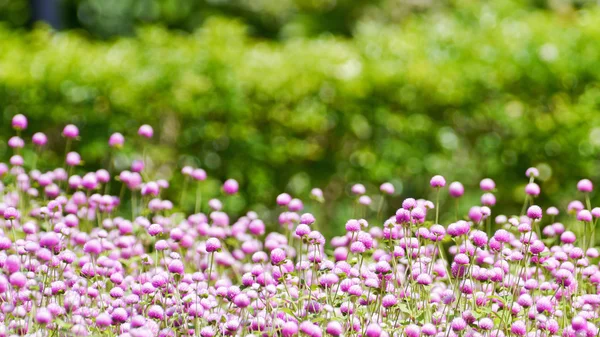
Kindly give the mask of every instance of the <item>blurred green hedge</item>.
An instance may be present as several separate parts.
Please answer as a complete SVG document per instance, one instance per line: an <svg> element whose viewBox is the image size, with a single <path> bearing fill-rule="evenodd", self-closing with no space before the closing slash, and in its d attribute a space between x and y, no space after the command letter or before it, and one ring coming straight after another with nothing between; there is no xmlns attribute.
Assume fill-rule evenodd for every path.
<svg viewBox="0 0 600 337"><path fill-rule="evenodd" d="M311 187L324 187L328 201L324 209L327 219L338 220L352 206L329 207L348 192L350 182L367 182L369 194L377 194L380 182L392 180L402 196L430 196L429 177L437 173L465 182L471 203L481 195L476 190L480 178L494 177L500 189L495 212L518 212L523 199L524 173L529 165L541 168L543 202L564 206L569 197L576 197L575 182L585 176L600 182L598 155L600 151L600 43L600 10L583 10L576 12L521 11L517 2L500 1L489 4L467 3L455 11L416 16L397 26L368 21L358 24L352 38L326 36L270 42L251 38L245 25L230 19L212 18L192 34L179 33L156 27L140 28L136 37L104 41L90 40L73 32L56 33L42 27L29 32L0 29L0 108L2 112L2 139L10 137L10 117L20 112L32 119L28 135L40 129L50 135L55 157L47 156L47 163L60 162L65 142L59 136L64 124L71 121L81 127L83 141L75 147L83 154L88 169L107 161L106 140L113 131L125 133L129 146L118 165L124 166L143 145L134 134L141 123L154 125L157 135L146 151L154 156L154 169L162 176L175 175L184 163L195 163L216 178L234 177L242 182L246 205L273 204L274 196L285 190L306 198ZM10 152L3 141L0 152L7 161ZM401 201L399 197L391 201L394 208Z"/></svg>

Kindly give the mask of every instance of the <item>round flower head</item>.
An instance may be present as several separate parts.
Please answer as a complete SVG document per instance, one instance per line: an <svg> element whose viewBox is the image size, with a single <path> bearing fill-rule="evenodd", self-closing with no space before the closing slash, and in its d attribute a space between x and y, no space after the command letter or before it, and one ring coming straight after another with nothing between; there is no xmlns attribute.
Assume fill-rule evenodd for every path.
<svg viewBox="0 0 600 337"><path fill-rule="evenodd" d="M148 138L152 138L153 136L153 128L149 125L145 124L141 126L140 127L138 130L138 134L143 137Z"/></svg>
<svg viewBox="0 0 600 337"><path fill-rule="evenodd" d="M569 203L567 208L569 213L573 213L575 214L581 210L585 208L584 207L583 203L578 200L574 200Z"/></svg>
<svg viewBox="0 0 600 337"><path fill-rule="evenodd" d="M335 336L337 336L335 337L342 335L343 330L342 326L339 322L335 321L332 321L327 324L326 332L330 335Z"/></svg>
<svg viewBox="0 0 600 337"><path fill-rule="evenodd" d="M577 214L577 220L585 222L590 222L593 220L592 215L590 211L584 209L584 210L579 211Z"/></svg>
<svg viewBox="0 0 600 337"><path fill-rule="evenodd" d="M311 191L311 196L317 200L323 201L324 199L323 191L319 188L313 188Z"/></svg>
<svg viewBox="0 0 600 337"><path fill-rule="evenodd" d="M221 249L221 242L216 238L209 238L206 242L206 251L210 253L217 251Z"/></svg>
<svg viewBox="0 0 600 337"><path fill-rule="evenodd" d="M7 220L13 220L18 219L20 218L20 214L18 210L13 207L9 207L4 210L4 218Z"/></svg>
<svg viewBox="0 0 600 337"><path fill-rule="evenodd" d="M277 204L280 206L284 206L288 205L292 198L289 194L285 193L281 193L283 194L278 195L276 199Z"/></svg>
<svg viewBox="0 0 600 337"><path fill-rule="evenodd" d="M576 236L573 232L569 231L566 231L561 234L560 238L563 243L570 244L575 242L576 240Z"/></svg>
<svg viewBox="0 0 600 337"><path fill-rule="evenodd" d="M21 138L17 136L14 136L10 138L8 142L9 147L14 148L23 148L25 145L24 140Z"/></svg>
<svg viewBox="0 0 600 337"><path fill-rule="evenodd" d="M493 180L489 178L485 178L480 182L480 186L481 190L486 191L492 191L494 190L496 186L494 181Z"/></svg>
<svg viewBox="0 0 600 337"><path fill-rule="evenodd" d="M288 337L297 336L298 334L298 325L295 321L289 321L284 323L281 329L281 333L283 337Z"/></svg>
<svg viewBox="0 0 600 337"><path fill-rule="evenodd" d="M33 135L32 140L33 143L38 146L43 146L47 144L47 137L44 133L38 132Z"/></svg>
<svg viewBox="0 0 600 337"><path fill-rule="evenodd" d="M275 265L279 265L285 262L286 256L286 254L284 250L280 248L277 248L272 250L270 255L271 257L271 264Z"/></svg>
<svg viewBox="0 0 600 337"><path fill-rule="evenodd" d="M518 320L514 322L513 322L511 327L511 331L514 335L519 336L525 336L527 329L526 325L523 321L519 320Z"/></svg>
<svg viewBox="0 0 600 337"><path fill-rule="evenodd" d="M300 218L300 223L303 224L309 225L315 222L315 217L310 213L304 213Z"/></svg>
<svg viewBox="0 0 600 337"><path fill-rule="evenodd" d="M476 223L480 222L483 218L483 214L481 210L481 207L476 206L472 206L474 207L471 207L468 214L469 218L470 219L475 223Z"/></svg>
<svg viewBox="0 0 600 337"><path fill-rule="evenodd" d="M301 200L297 198L293 198L287 205L290 211L295 212L301 211L304 207L304 206Z"/></svg>
<svg viewBox="0 0 600 337"><path fill-rule="evenodd" d="M204 181L207 177L205 170L198 168L196 169L194 169L191 173L191 177L195 180L200 181Z"/></svg>
<svg viewBox="0 0 600 337"><path fill-rule="evenodd" d="M496 200L495 196L491 193L486 193L482 195L481 199L481 203L486 206L493 206L496 204Z"/></svg>
<svg viewBox="0 0 600 337"><path fill-rule="evenodd" d="M417 203L415 199L411 198L408 198L404 200L402 204L402 208L406 210L410 210L417 206Z"/></svg>
<svg viewBox="0 0 600 337"><path fill-rule="evenodd" d="M530 183L526 185L525 190L526 194L532 196L537 197L540 193L541 191L539 185L538 185L535 183Z"/></svg>
<svg viewBox="0 0 600 337"><path fill-rule="evenodd" d="M71 139L76 138L79 136L79 132L78 128L74 125L73 124L69 124L63 129L63 133L62 133L64 137L69 138Z"/></svg>
<svg viewBox="0 0 600 337"><path fill-rule="evenodd" d="M461 331L465 329L467 325L467 324L464 319L460 317L457 317L453 319L451 323L451 327L453 331Z"/></svg>
<svg viewBox="0 0 600 337"><path fill-rule="evenodd" d="M546 213L551 216L556 216L559 214L559 210L556 207L552 206L547 209Z"/></svg>
<svg viewBox="0 0 600 337"><path fill-rule="evenodd" d="M223 185L223 191L227 194L232 195L238 192L239 188L239 185L237 181L233 179L228 179Z"/></svg>
<svg viewBox="0 0 600 337"><path fill-rule="evenodd" d="M69 152L66 157L66 161L67 165L71 166L75 166L80 165L81 161L81 159L80 155L76 152Z"/></svg>
<svg viewBox="0 0 600 337"><path fill-rule="evenodd" d="M369 196L365 195L363 195L359 197L359 203L363 205L367 205L367 206L371 204L372 200Z"/></svg>
<svg viewBox="0 0 600 337"><path fill-rule="evenodd" d="M539 176L539 171L538 169L534 167L531 167L526 170L526 176L530 178L535 178Z"/></svg>
<svg viewBox="0 0 600 337"><path fill-rule="evenodd" d="M109 139L108 143L110 147L115 148L121 148L124 144L124 140L125 142L124 136L120 133L116 132L118 133L113 133L109 138Z"/></svg>
<svg viewBox="0 0 600 337"><path fill-rule="evenodd" d="M446 181L444 177L440 175L436 175L431 178L430 183L431 187L436 188L441 188L445 186L446 185Z"/></svg>
<svg viewBox="0 0 600 337"><path fill-rule="evenodd" d="M18 155L13 155L10 159L9 161L11 165L16 166L23 166L24 162L24 160L22 156Z"/></svg>
<svg viewBox="0 0 600 337"><path fill-rule="evenodd" d="M388 182L384 183L380 186L380 191L385 194L391 195L395 193L395 189L394 185Z"/></svg>
<svg viewBox="0 0 600 337"><path fill-rule="evenodd" d="M405 329L404 332L406 336L407 337L419 337L421 332L421 330L418 325L413 324L409 324Z"/></svg>
<svg viewBox="0 0 600 337"><path fill-rule="evenodd" d="M592 217L593 216L595 218L600 218L600 207L596 207L591 210Z"/></svg>
<svg viewBox="0 0 600 337"><path fill-rule="evenodd" d="M577 189L582 192L587 193L592 192L593 188L593 186L592 182L588 179L581 179L577 184Z"/></svg>
<svg viewBox="0 0 600 337"><path fill-rule="evenodd" d="M451 197L457 198L461 197L464 193L464 187L460 182L454 181L456 182L452 182L449 186L449 193Z"/></svg>
<svg viewBox="0 0 600 337"><path fill-rule="evenodd" d="M361 195L365 193L366 193L366 189L364 185L360 184L354 184L351 189L352 193L357 195Z"/></svg>
<svg viewBox="0 0 600 337"><path fill-rule="evenodd" d="M26 117L25 116L21 114L16 114L12 119L12 127L16 130L22 130L26 129L28 125L28 121Z"/></svg>
<svg viewBox="0 0 600 337"><path fill-rule="evenodd" d="M374 323L372 323L367 326L366 331L365 333L366 337L380 337L382 333L382 329L381 328L378 324Z"/></svg>
<svg viewBox="0 0 600 337"><path fill-rule="evenodd" d="M535 205L531 206L530 206L527 211L527 216L531 219L537 220L542 218L542 214L543 214L542 210L539 206Z"/></svg>

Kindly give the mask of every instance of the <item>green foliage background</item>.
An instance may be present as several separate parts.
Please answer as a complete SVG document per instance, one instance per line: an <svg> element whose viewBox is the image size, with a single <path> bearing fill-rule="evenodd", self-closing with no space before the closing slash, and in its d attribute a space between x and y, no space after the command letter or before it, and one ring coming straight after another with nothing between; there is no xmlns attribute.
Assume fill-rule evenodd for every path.
<svg viewBox="0 0 600 337"><path fill-rule="evenodd" d="M348 194L350 183L364 182L375 199L380 182L393 181L399 194L389 200L391 214L405 196L434 197L427 181L434 174L443 174L449 181L460 180L466 185L468 197L461 205L476 203L480 195L477 188L480 178L493 177L499 187L496 212L519 212L527 167L536 166L542 171L542 204L563 206L576 195L575 183L585 176L600 183L598 155L600 151L600 42L600 10L578 2L549 10L540 4L501 0L487 3L473 2L448 3L440 8L415 9L398 19L362 16L343 28L313 30L322 34L306 34L311 24L299 25L304 33L285 35L291 26L276 23L262 30L253 17L268 15L268 11L255 11L246 15L240 1L237 18L226 12L207 16L194 25L163 13L155 20L164 24L139 26L132 36L114 37L113 33L128 35L129 31L69 30L58 32L39 26L31 30L14 27L21 24L8 22L0 30L0 94L1 138L6 141L12 134L10 118L20 112L31 118L26 140L35 130L48 133L53 153L47 152L41 165L61 164L65 144L59 133L67 122L78 124L83 140L76 147L86 161L85 169L97 168L108 160L107 138L114 131L126 134L128 147L117 157L117 166L124 169L144 146L135 133L142 122L153 125L158 136L144 149L153 159L153 170L158 178L176 176L184 163L203 167L215 181L207 184L206 191L218 189L217 181L232 177L240 180L244 193L235 203L237 208L272 206L276 195L285 190L306 200L312 186L325 189L327 202L315 212L322 214L327 232L335 233L353 206ZM293 2L293 23L307 16L324 24L328 19L306 14ZM0 157L7 161L11 154L4 141L0 145ZM182 180L176 179L171 197L175 199ZM178 1L158 1L165 6ZM92 35L113 37L96 40ZM79 1L80 6L97 2Z"/></svg>

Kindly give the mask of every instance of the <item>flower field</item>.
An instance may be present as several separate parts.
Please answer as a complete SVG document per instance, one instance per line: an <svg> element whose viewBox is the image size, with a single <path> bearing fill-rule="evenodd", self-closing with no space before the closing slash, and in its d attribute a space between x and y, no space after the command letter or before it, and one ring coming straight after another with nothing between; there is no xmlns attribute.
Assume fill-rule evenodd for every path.
<svg viewBox="0 0 600 337"><path fill-rule="evenodd" d="M65 125L62 134L66 141L63 166L44 171L36 170L38 156L28 163L20 154L24 147L34 148L39 155L49 140L45 134L30 132L26 116L17 115L11 120L15 134L7 143L14 153L7 164L0 164L1 189L0 282L0 336L312 336L408 336L496 336L598 336L600 271L598 266L599 254L595 246L595 227L600 211L591 204L592 181L584 179L571 188L574 198L566 210L535 205L542 188L535 182L539 172L535 167L526 171L525 202L519 215L492 214L497 185L489 177L479 183L482 203L472 206L467 214L460 214L458 204L466 190L460 182L449 183L439 174L429 180L436 200L406 197L395 214L370 214L366 206L373 202L362 184L352 185L356 217L345 222L345 235L326 239L319 229L331 225L304 211L303 199L282 192L271 205L277 215L277 231L267 231L271 222L250 209L238 219L228 215L226 199L240 190L237 180L226 180L219 195L203 196L199 187L191 211L180 207L182 201L161 199L170 184L147 170L144 149L129 170L115 172L112 165L94 172L79 172L83 159L76 151L78 141L86 141L74 124ZM184 188L197 189L208 177L204 169L184 166L177 178L185 180ZM129 139L118 132L107 136L107 149L118 150ZM150 140L155 134L152 127L144 124L133 137ZM439 197L443 192L456 200L456 207L439 208ZM377 193L391 199L395 186L384 182ZM324 200L323 192L316 187L305 199ZM438 223L442 211L456 218L453 223Z"/></svg>

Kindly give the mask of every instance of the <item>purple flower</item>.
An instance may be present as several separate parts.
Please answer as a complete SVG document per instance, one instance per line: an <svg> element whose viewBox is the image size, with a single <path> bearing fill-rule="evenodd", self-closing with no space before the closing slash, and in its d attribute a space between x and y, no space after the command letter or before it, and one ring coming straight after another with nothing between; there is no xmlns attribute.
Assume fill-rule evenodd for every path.
<svg viewBox="0 0 600 337"><path fill-rule="evenodd" d="M537 220L541 219L543 214L542 210L539 206L535 205L531 206L527 209L527 215L530 219Z"/></svg>
<svg viewBox="0 0 600 337"><path fill-rule="evenodd" d="M593 188L593 186L592 182L588 179L581 179L577 184L577 189L582 192L587 193L592 192Z"/></svg>
<svg viewBox="0 0 600 337"><path fill-rule="evenodd" d="M206 250L208 253L212 253L220 250L221 248L221 242L216 238L209 238L206 242Z"/></svg>
<svg viewBox="0 0 600 337"><path fill-rule="evenodd" d="M18 114L12 117L12 127L16 130L23 130L27 128L28 124L27 118L23 115L22 114Z"/></svg>
<svg viewBox="0 0 600 337"><path fill-rule="evenodd" d="M74 125L72 124L68 124L70 125L66 125L62 133L64 137L69 138L71 139L76 138L79 136L79 132L78 128Z"/></svg>
<svg viewBox="0 0 600 337"><path fill-rule="evenodd" d="M384 183L380 186L380 191L385 194L391 195L395 193L395 189L394 185L388 182Z"/></svg>
<svg viewBox="0 0 600 337"><path fill-rule="evenodd" d="M461 197L464 193L464 189L463 185L459 182L455 181L457 182L452 182L449 187L449 193L451 197L457 198Z"/></svg>
<svg viewBox="0 0 600 337"><path fill-rule="evenodd" d="M223 191L227 194L231 195L237 193L239 189L239 185L237 181L233 179L228 179L223 185Z"/></svg>
<svg viewBox="0 0 600 337"><path fill-rule="evenodd" d="M492 191L494 190L496 186L494 181L493 180L489 178L484 178L486 179L481 180L480 185L481 190L486 191Z"/></svg>
<svg viewBox="0 0 600 337"><path fill-rule="evenodd" d="M143 137L148 138L152 138L153 136L154 131L152 127L149 125L145 124L141 126L140 127L138 130L138 134Z"/></svg>
<svg viewBox="0 0 600 337"><path fill-rule="evenodd" d="M444 177L440 175L436 175L431 178L430 183L431 187L436 188L441 188L445 186L446 185L446 181Z"/></svg>

